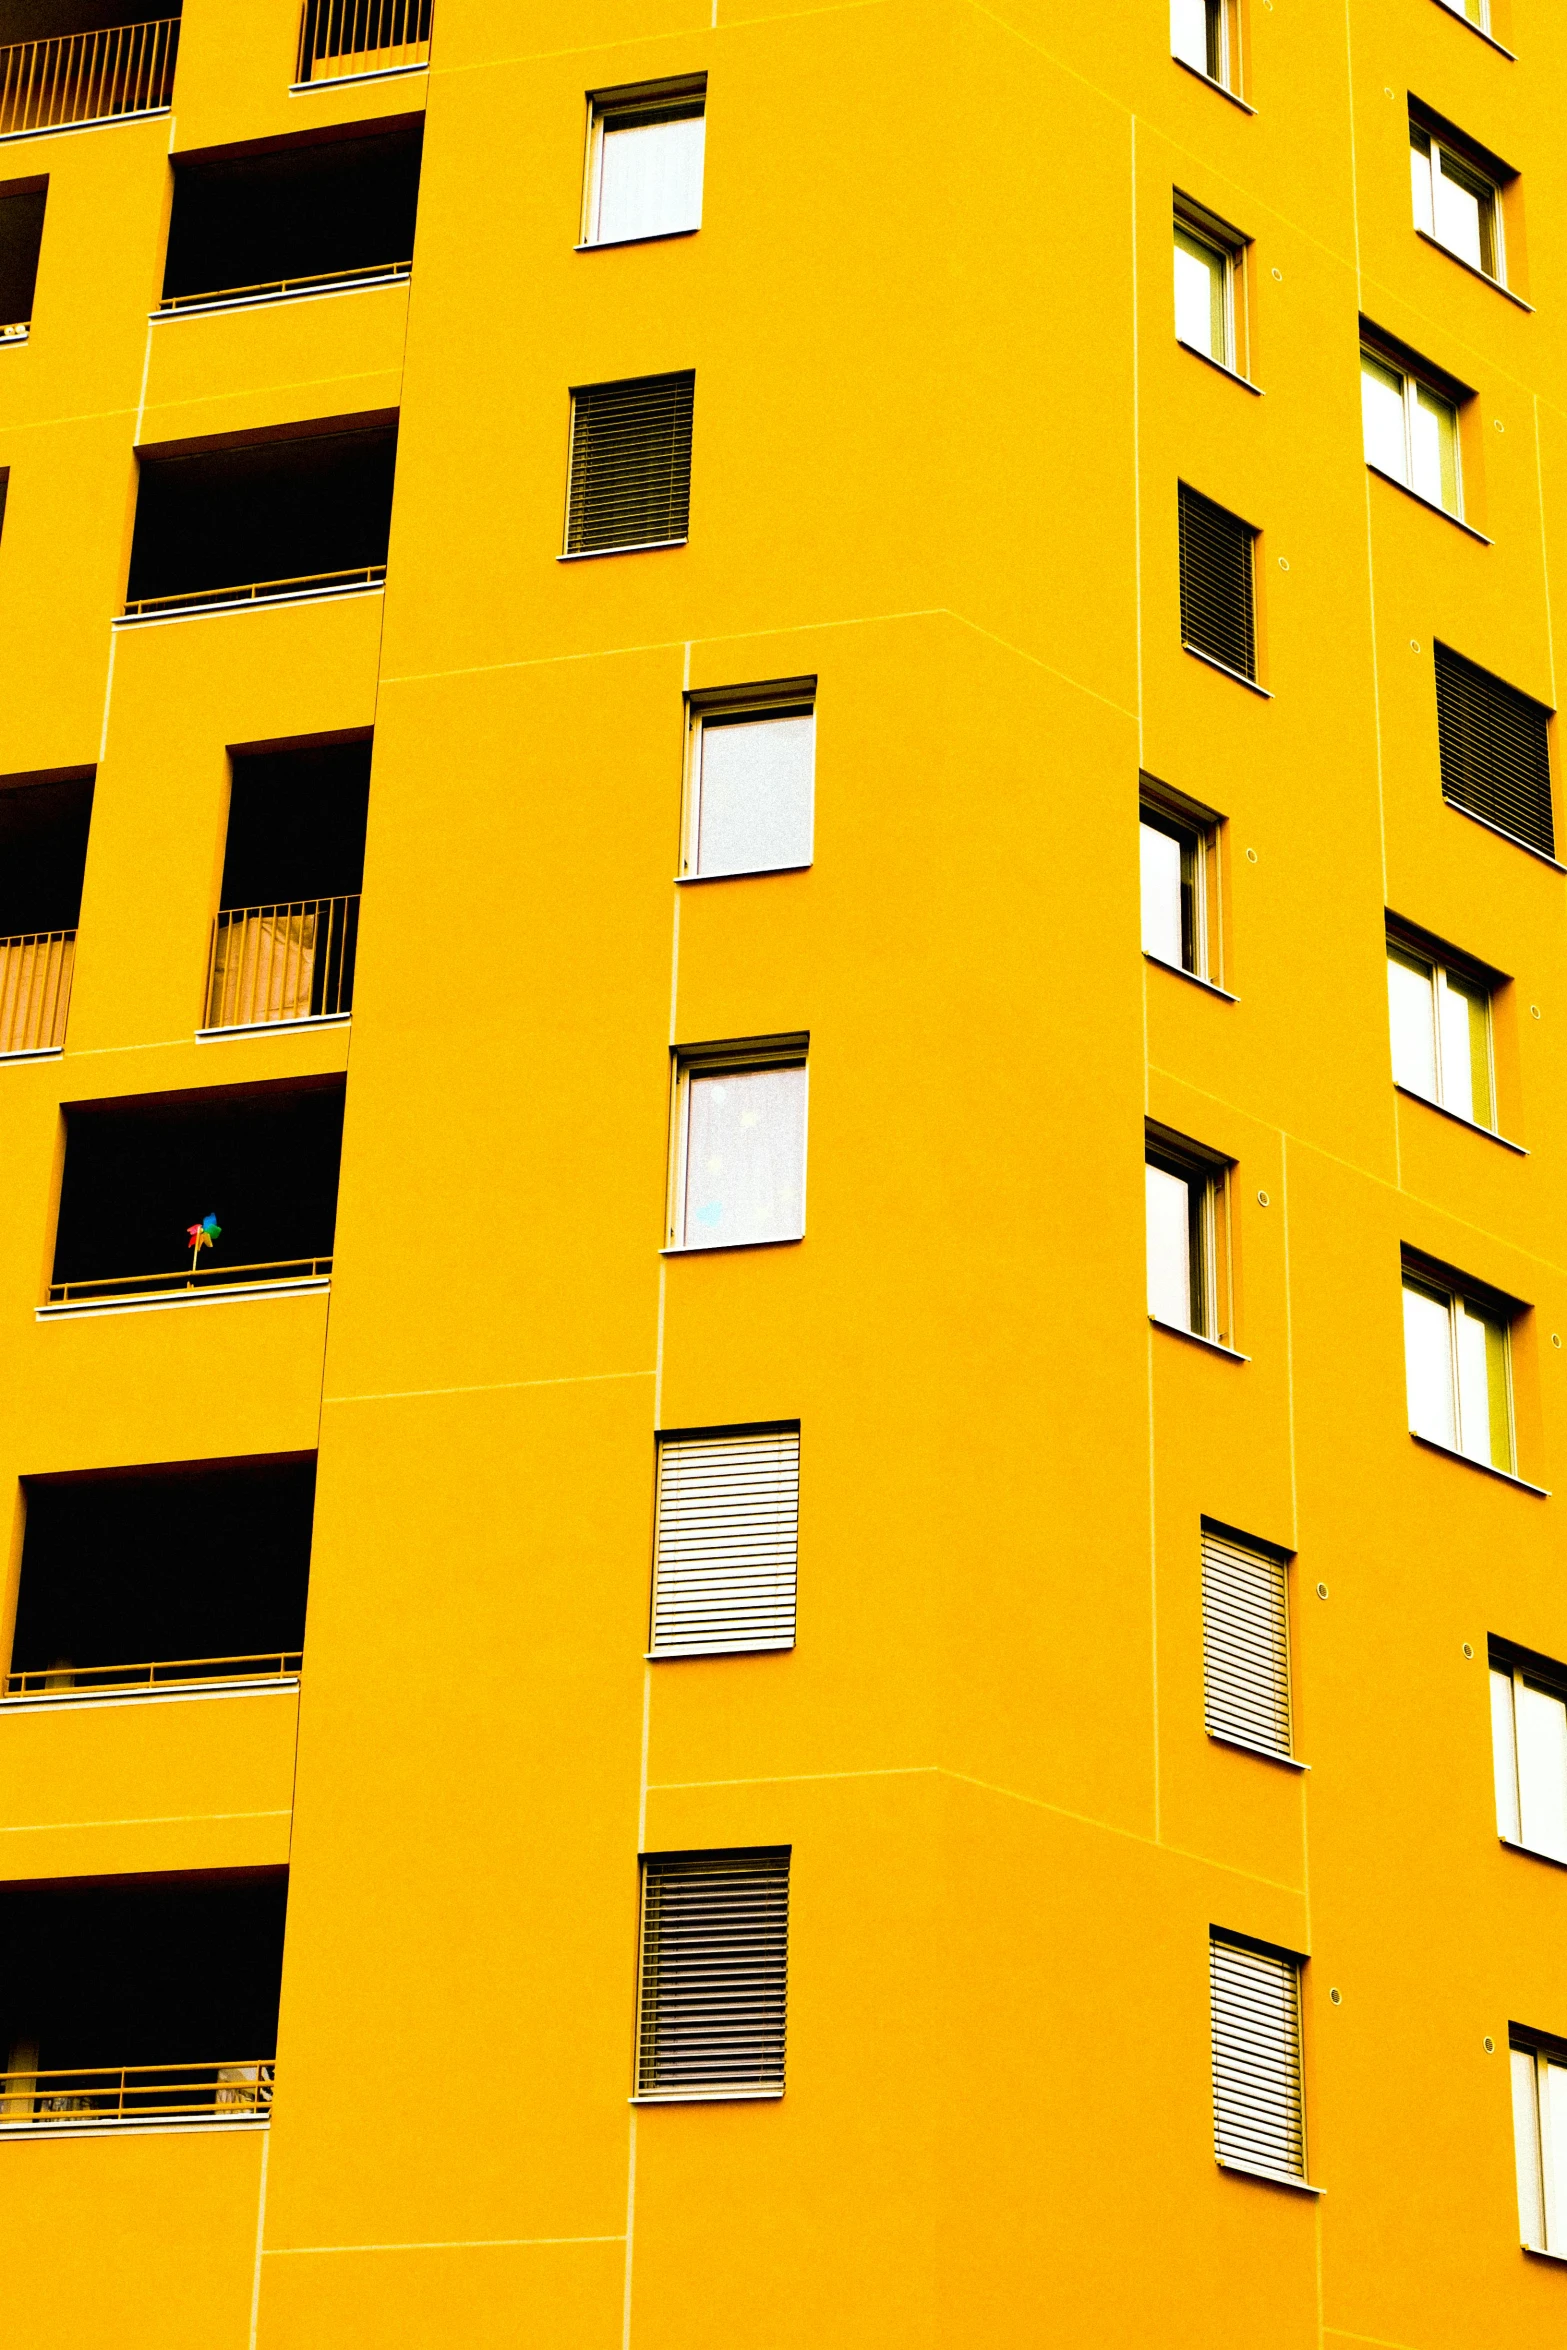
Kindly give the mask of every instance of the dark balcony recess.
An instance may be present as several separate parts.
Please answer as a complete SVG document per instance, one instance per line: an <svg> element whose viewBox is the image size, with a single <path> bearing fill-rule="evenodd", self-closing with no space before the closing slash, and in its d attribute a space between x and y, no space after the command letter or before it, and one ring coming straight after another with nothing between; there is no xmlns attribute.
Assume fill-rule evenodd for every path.
<svg viewBox="0 0 1567 2350"><path fill-rule="evenodd" d="M15 1630L4 1694L8 1700L38 1703L174 1691L217 1682L276 1682L298 1673L302 1659L315 1481L313 1454L270 1459L170 1464L90 1475L25 1480L26 1522Z"/></svg>
<svg viewBox="0 0 1567 2350"><path fill-rule="evenodd" d="M161 307L167 313L407 277L411 268L420 175L422 116L380 125L355 126L301 141L273 142L260 149L174 160L174 195Z"/></svg>
<svg viewBox="0 0 1567 2350"><path fill-rule="evenodd" d="M214 927L204 1024L208 1030L345 1016L352 1008L372 745L366 740L283 750L234 752L220 909Z"/></svg>
<svg viewBox="0 0 1567 2350"><path fill-rule="evenodd" d="M259 2123L269 2118L287 1894L286 1871L267 1870L4 1886L0 1897L0 2134Z"/></svg>
<svg viewBox="0 0 1567 2350"><path fill-rule="evenodd" d="M89 772L57 777L0 778L0 1056L58 1049L63 1043L71 982L93 790L93 775Z"/></svg>
<svg viewBox="0 0 1567 2350"><path fill-rule="evenodd" d="M46 178L0 185L0 344L27 341L32 316L47 197Z"/></svg>
<svg viewBox="0 0 1567 2350"><path fill-rule="evenodd" d="M141 451L126 613L136 620L217 607L332 595L380 585L385 575L397 440L396 420L378 416L260 440L225 441L188 451L178 446Z"/></svg>
<svg viewBox="0 0 1567 2350"><path fill-rule="evenodd" d="M139 9L129 0L0 0L0 135L10 136L102 122L168 109L171 104L181 17L180 0L161 0L161 5Z"/></svg>
<svg viewBox="0 0 1567 2350"><path fill-rule="evenodd" d="M58 1305L81 1305L104 1299L181 1297L235 1285L319 1283L331 1270L343 1109L343 1081L334 1077L72 1105L66 1108L66 1146L50 1301ZM194 1249L187 1233L211 1213L221 1230L212 1245Z"/></svg>

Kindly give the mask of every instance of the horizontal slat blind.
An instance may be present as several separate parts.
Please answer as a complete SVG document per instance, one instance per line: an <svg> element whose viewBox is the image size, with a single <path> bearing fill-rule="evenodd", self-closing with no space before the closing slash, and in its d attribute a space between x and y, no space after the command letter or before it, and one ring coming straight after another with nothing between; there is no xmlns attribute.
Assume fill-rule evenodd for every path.
<svg viewBox="0 0 1567 2350"><path fill-rule="evenodd" d="M659 1440L651 1650L659 1656L788 1648L795 1639L800 1435L797 1428L663 1436Z"/></svg>
<svg viewBox="0 0 1567 2350"><path fill-rule="evenodd" d="M1179 487L1181 625L1183 642L1245 678L1256 680L1254 601L1254 529L1183 483Z"/></svg>
<svg viewBox="0 0 1567 2350"><path fill-rule="evenodd" d="M1299 1968L1293 1960L1265 1953L1214 1936L1210 1942L1215 2132L1215 2150L1220 2159L1295 2177L1306 2175L1299 2027Z"/></svg>
<svg viewBox="0 0 1567 2350"><path fill-rule="evenodd" d="M644 1863L640 1998L638 2023L637 2094L652 2097L782 2090L784 2080L789 1852L775 1850L689 1853L649 1857Z"/></svg>
<svg viewBox="0 0 1567 2350"><path fill-rule="evenodd" d="M1452 804L1492 824L1545 855L1555 855L1548 734L1549 712L1541 705L1437 643L1435 659L1442 794Z"/></svg>
<svg viewBox="0 0 1567 2350"><path fill-rule="evenodd" d="M690 372L579 388L573 395L566 551L571 553L681 542L688 536L695 375Z"/></svg>
<svg viewBox="0 0 1567 2350"><path fill-rule="evenodd" d="M1205 1720L1209 1731L1282 1756L1292 1751L1286 1567L1282 1562L1204 1530L1202 1539L1205 1694Z"/></svg>

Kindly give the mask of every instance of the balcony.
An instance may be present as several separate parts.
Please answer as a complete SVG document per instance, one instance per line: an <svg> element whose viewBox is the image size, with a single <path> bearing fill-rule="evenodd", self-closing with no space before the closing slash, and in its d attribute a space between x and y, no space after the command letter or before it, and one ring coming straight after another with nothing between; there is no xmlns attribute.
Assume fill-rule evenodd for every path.
<svg viewBox="0 0 1567 2350"><path fill-rule="evenodd" d="M192 1306L212 1297L235 1298L325 1289L331 1272L343 1108L342 1079L335 1078L195 1090L184 1094L67 1104L65 1153L53 1274L40 1319L93 1310ZM209 1215L213 1220L210 1241L191 1240Z"/></svg>
<svg viewBox="0 0 1567 2350"><path fill-rule="evenodd" d="M58 1052L63 1046L75 956L76 936L94 783L90 773L43 779L31 776L0 778L0 1059Z"/></svg>
<svg viewBox="0 0 1567 2350"><path fill-rule="evenodd" d="M171 106L180 24L179 16L15 43L0 50L0 137L19 137L39 132L81 127L168 111Z"/></svg>
<svg viewBox="0 0 1567 2350"><path fill-rule="evenodd" d="M364 738L343 742L307 742L286 751L234 750L220 902L209 958L203 1037L309 1021L345 1021L352 1008L370 778L371 740Z"/></svg>
<svg viewBox="0 0 1567 2350"><path fill-rule="evenodd" d="M0 939L0 1057L38 1054L58 1050L63 1046L77 934L74 930Z"/></svg>
<svg viewBox="0 0 1567 2350"><path fill-rule="evenodd" d="M220 911L215 924L205 1024L206 1031L345 1017L351 1008L360 898L356 896Z"/></svg>
<svg viewBox="0 0 1567 2350"><path fill-rule="evenodd" d="M412 72L429 64L432 0L304 0L295 90L330 81Z"/></svg>
<svg viewBox="0 0 1567 2350"><path fill-rule="evenodd" d="M0 1988L0 2138L66 2132L95 2135L147 2129L266 2126L272 2105L277 2009L287 1882L282 1871L230 1872L201 1877L105 1879L9 1887L0 1892L0 1944L5 1962Z"/></svg>

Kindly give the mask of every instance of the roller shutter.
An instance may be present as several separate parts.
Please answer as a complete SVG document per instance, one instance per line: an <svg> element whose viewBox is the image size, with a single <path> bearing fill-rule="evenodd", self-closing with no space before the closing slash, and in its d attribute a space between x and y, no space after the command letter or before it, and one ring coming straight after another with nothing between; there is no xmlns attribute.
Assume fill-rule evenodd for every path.
<svg viewBox="0 0 1567 2350"><path fill-rule="evenodd" d="M1220 2161L1251 2170L1295 2178L1306 2175L1299 2022L1299 1961L1285 1954L1269 1952L1213 1934L1210 1941L1215 2150Z"/></svg>
<svg viewBox="0 0 1567 2350"><path fill-rule="evenodd" d="M1182 483L1179 494L1181 628L1183 643L1245 679L1256 681L1254 578L1254 528Z"/></svg>
<svg viewBox="0 0 1567 2350"><path fill-rule="evenodd" d="M1213 1734L1271 1754L1287 1756L1292 1752L1287 1568L1282 1561L1204 1529L1202 1540L1205 1701L1206 1727Z"/></svg>
<svg viewBox="0 0 1567 2350"><path fill-rule="evenodd" d="M1440 764L1443 796L1449 803L1485 821L1542 854L1555 857L1548 729L1550 713L1541 705L1438 643L1435 654Z"/></svg>
<svg viewBox="0 0 1567 2350"><path fill-rule="evenodd" d="M708 1851L649 1856L643 1862L643 1904L637 2052L637 2094L643 2098L778 2094L784 2085L789 1851L773 1849L756 1851Z"/></svg>
<svg viewBox="0 0 1567 2350"><path fill-rule="evenodd" d="M688 535L695 375L688 372L578 388L573 394L566 552L571 554L681 543Z"/></svg>
<svg viewBox="0 0 1567 2350"><path fill-rule="evenodd" d="M792 1647L795 1635L800 1434L797 1427L668 1434L659 1439L651 1650L657 1656L772 1650Z"/></svg>

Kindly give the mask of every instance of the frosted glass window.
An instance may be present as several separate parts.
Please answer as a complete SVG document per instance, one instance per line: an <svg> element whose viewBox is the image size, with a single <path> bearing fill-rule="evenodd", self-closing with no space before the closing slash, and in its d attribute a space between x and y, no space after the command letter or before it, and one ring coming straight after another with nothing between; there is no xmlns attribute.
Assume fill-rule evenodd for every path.
<svg viewBox="0 0 1567 2350"><path fill-rule="evenodd" d="M706 119L700 101L677 110L646 107L604 114L595 125L593 176L587 237L588 243L611 243L697 230L701 223Z"/></svg>
<svg viewBox="0 0 1567 2350"><path fill-rule="evenodd" d="M814 785L814 717L808 710L747 716L709 715L699 719L693 746L686 872L699 877L768 871L808 865L812 856Z"/></svg>
<svg viewBox="0 0 1567 2350"><path fill-rule="evenodd" d="M1498 190L1484 174L1417 124L1410 124L1412 205L1415 225L1476 270L1501 282L1502 274L1501 219Z"/></svg>
<svg viewBox="0 0 1567 2350"><path fill-rule="evenodd" d="M1388 949L1389 1008L1394 1077L1398 1084L1490 1130L1494 1125L1494 1091L1492 1077L1490 994L1484 983L1390 941Z"/></svg>
<svg viewBox="0 0 1567 2350"><path fill-rule="evenodd" d="M683 1076L683 1150L674 1239L686 1248L743 1245L800 1238L804 1231L807 1087L804 1064L742 1069L692 1067Z"/></svg>
<svg viewBox="0 0 1567 2350"><path fill-rule="evenodd" d="M1567 2251L1567 2064L1537 2048L1514 2046L1510 2052L1512 2080L1516 2166L1521 2240L1529 2248L1562 2254Z"/></svg>
<svg viewBox="0 0 1567 2350"><path fill-rule="evenodd" d="M1225 81L1225 31L1222 0L1171 0L1171 46L1174 57L1211 79Z"/></svg>
<svg viewBox="0 0 1567 2350"><path fill-rule="evenodd" d="M1567 1696L1521 1669L1493 1663L1491 1670L1493 1739L1499 1834L1529 1850L1567 1864Z"/></svg>
<svg viewBox="0 0 1567 2350"><path fill-rule="evenodd" d="M1406 1276L1403 1286L1407 1398L1411 1431L1489 1466L1511 1472L1513 1461L1507 1326L1502 1319L1464 1298Z"/></svg>
<svg viewBox="0 0 1567 2350"><path fill-rule="evenodd" d="M1206 976L1207 950L1205 908L1207 840L1201 830L1165 813L1163 809L1144 803L1140 809L1141 932L1143 951L1157 959L1198 976Z"/></svg>
<svg viewBox="0 0 1567 2350"><path fill-rule="evenodd" d="M1231 255L1196 235L1177 219L1174 229L1174 286L1176 339L1224 366L1234 367L1231 325Z"/></svg>
<svg viewBox="0 0 1567 2350"><path fill-rule="evenodd" d="M1361 351L1363 437L1366 462L1448 513L1462 515L1458 418L1455 406L1438 392L1369 351Z"/></svg>

